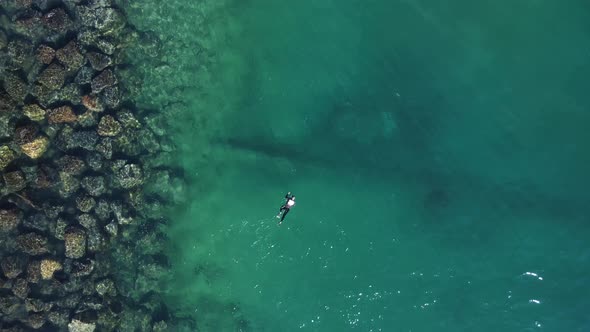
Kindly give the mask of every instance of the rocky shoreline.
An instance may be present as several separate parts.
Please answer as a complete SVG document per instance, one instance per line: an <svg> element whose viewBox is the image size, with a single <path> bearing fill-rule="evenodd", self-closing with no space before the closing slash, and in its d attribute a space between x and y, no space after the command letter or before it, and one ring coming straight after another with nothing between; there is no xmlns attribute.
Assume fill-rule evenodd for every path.
<svg viewBox="0 0 590 332"><path fill-rule="evenodd" d="M124 12L110 0L0 0L0 331L166 331L176 327L195 328L195 321L172 316L161 298L169 264L163 253L166 237L162 229L166 223L164 211L182 192L182 176L167 167L167 160L174 149L166 134L165 122L157 111L140 109L127 97L141 82L125 79L127 45L138 42L140 34L127 23Z"/></svg>

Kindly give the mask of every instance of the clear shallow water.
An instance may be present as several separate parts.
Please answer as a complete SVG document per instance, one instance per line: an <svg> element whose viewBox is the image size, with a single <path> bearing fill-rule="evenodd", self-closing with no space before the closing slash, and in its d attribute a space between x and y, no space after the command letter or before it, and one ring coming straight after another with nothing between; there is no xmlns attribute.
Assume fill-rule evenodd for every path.
<svg viewBox="0 0 590 332"><path fill-rule="evenodd" d="M175 2L147 5L129 17L162 37L169 56L165 79L146 80L145 92L154 107L169 104L152 96L157 91L171 91L186 104L177 110L178 129L174 138L182 149L177 158L191 179L189 203L174 216L170 231L173 282L169 286L169 304L177 313L195 318L203 331L235 330L248 324L252 331L300 330L319 331L412 331L585 330L589 328L585 283L589 274L589 195L586 190L590 166L587 79L590 70L588 54L588 5L582 1L567 6L522 0L508 6L460 1L444 6L432 1L301 1L291 3L263 0L174 6ZM288 189L297 195L298 204L280 228L273 217ZM194 49L208 49L206 60Z"/></svg>

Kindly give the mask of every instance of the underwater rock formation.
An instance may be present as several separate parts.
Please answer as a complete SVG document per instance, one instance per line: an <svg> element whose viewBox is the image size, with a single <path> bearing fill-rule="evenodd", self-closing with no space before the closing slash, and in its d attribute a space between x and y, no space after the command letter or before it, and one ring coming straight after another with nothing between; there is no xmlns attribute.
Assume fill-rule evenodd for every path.
<svg viewBox="0 0 590 332"><path fill-rule="evenodd" d="M165 306L154 287L166 275L166 266L153 262L152 255L162 255L164 236L154 227L145 226L162 222L151 219L143 195L146 179L156 172L152 166L165 173L163 164L145 165L146 160L162 160L164 129L153 126L157 113L137 107L129 97L129 80L120 78L120 69L126 65L124 52L138 34L126 23L124 12L111 0L8 0L0 3L0 172L0 329L19 331L37 330L48 331L165 331L174 317L154 315L154 311ZM158 206L166 200L154 194L150 199ZM135 238L139 241L138 247L132 247ZM141 303L148 296L151 303ZM137 288L131 285L138 279Z"/></svg>

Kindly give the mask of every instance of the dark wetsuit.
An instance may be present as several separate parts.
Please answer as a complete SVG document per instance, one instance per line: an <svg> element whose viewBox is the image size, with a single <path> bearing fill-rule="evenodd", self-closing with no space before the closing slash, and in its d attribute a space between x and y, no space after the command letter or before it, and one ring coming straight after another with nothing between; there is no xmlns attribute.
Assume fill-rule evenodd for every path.
<svg viewBox="0 0 590 332"><path fill-rule="evenodd" d="M294 196L292 194L288 193L285 197L286 201L281 207L279 211L279 216L282 212L281 220L280 218L281 222L282 222L290 210L290 208L294 206L295 204L294 200L293 203L290 207L288 204L289 200L290 202Z"/></svg>

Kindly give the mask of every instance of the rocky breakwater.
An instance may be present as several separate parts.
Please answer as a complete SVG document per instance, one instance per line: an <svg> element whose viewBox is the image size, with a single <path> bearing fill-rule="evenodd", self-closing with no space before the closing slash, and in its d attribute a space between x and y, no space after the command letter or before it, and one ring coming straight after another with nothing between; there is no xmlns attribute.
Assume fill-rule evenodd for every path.
<svg viewBox="0 0 590 332"><path fill-rule="evenodd" d="M0 331L161 331L169 329L175 318L168 312L161 299L162 283L168 264L162 252L165 238L160 226L166 222L161 209L171 200L167 195L173 182L178 189L182 182L161 161L173 151L162 128L155 126L152 118L159 112L138 109L125 98L126 86L117 73L125 64L123 50L138 35L126 22L124 13L109 0L0 0Z"/></svg>

